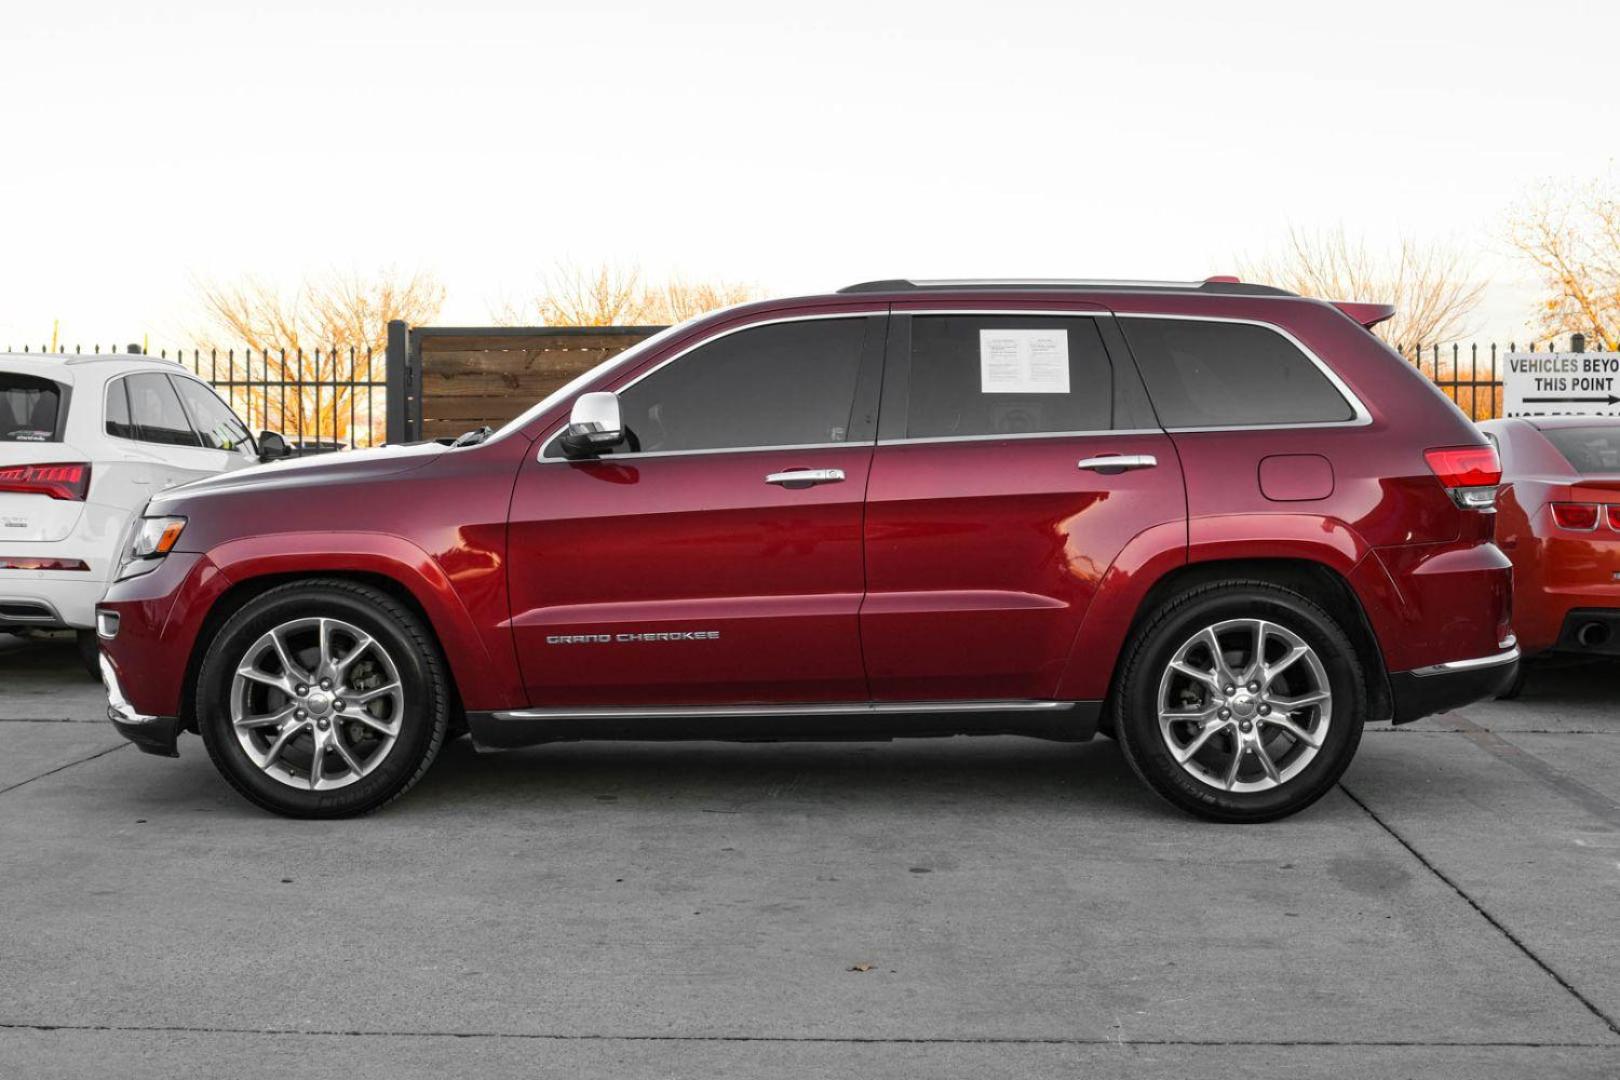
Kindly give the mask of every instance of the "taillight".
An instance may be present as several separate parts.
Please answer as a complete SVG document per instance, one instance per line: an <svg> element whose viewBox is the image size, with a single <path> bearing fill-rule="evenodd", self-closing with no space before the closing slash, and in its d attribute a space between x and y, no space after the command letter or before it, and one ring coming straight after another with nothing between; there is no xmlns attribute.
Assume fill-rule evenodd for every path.
<svg viewBox="0 0 1620 1080"><path fill-rule="evenodd" d="M0 467L0 492L42 494L55 499L78 501L85 501L90 481L91 466L83 463L55 463Z"/></svg>
<svg viewBox="0 0 1620 1080"><path fill-rule="evenodd" d="M1576 531L1592 531L1597 527L1602 509L1598 504L1557 502L1550 504L1554 522L1561 528ZM1611 508L1611 521L1613 513L1615 508Z"/></svg>
<svg viewBox="0 0 1620 1080"><path fill-rule="evenodd" d="M1434 448L1425 451L1426 462L1460 508L1477 510L1494 510L1496 493L1502 474L1500 460L1494 447L1486 445Z"/></svg>
<svg viewBox="0 0 1620 1080"><path fill-rule="evenodd" d="M1611 529L1620 530L1620 505L1609 505L1607 509L1608 523Z"/></svg>

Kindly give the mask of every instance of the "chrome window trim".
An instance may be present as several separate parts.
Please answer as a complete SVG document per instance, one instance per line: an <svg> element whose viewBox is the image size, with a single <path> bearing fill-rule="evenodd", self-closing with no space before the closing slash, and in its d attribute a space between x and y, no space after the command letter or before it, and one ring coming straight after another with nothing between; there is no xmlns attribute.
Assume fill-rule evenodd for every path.
<svg viewBox="0 0 1620 1080"><path fill-rule="evenodd" d="M825 446L854 447L874 445L874 440L850 441L772 446L724 447L677 451L658 451L608 454L597 458L578 459L563 457L546 457L546 449L567 429L567 419L539 440L538 462L572 463L583 460L607 461L704 454L806 449ZM703 338L688 345L660 361L612 392L619 395L674 362L699 348L743 330L784 323L846 319L887 318L890 313L887 309L861 312L845 312L776 317L745 323Z"/></svg>
<svg viewBox="0 0 1620 1080"><path fill-rule="evenodd" d="M538 708L498 711L493 714L497 720L554 719L558 720L653 718L810 716L827 715L873 715L915 713L1006 712L1034 712L1064 710L1075 706L1076 702L1049 700L991 700L958 701L872 702L685 706Z"/></svg>
<svg viewBox="0 0 1620 1080"><path fill-rule="evenodd" d="M937 436L882 439L877 441L878 446L963 442L984 442L1018 440L1122 437L1165 434L1164 430L1159 428L1115 429L1110 428L1079 431L1021 433L960 436Z"/></svg>
<svg viewBox="0 0 1620 1080"><path fill-rule="evenodd" d="M710 448L676 451L658 451L609 454L593 458L541 457L536 460L541 463L561 463L565 464L587 462L609 463L622 460L637 460L737 453L763 453L773 451L796 451L838 448L871 448L875 443L871 440L833 442L726 448Z"/></svg>
<svg viewBox="0 0 1620 1080"><path fill-rule="evenodd" d="M547 448L567 428L566 420L540 440L537 461L544 463L570 463L578 460L628 460L720 453L743 453L782 450L985 441L1073 438L1087 436L1118 436L1243 431L1266 431L1364 427L1374 422L1362 399L1307 345L1283 326L1260 319L1205 315L1167 314L1147 312L1117 312L1104 307L1029 308L975 307L910 307L926 300L895 301L887 312L871 311L777 317L742 324L690 344L639 375L614 392L618 394L698 348L735 332L771 324L814 320L903 316L960 315L1059 317L1068 318L1165 319L1254 325L1278 334L1306 356L1350 406L1354 414L1350 420L1238 425L1121 429L956 436L907 437L846 442L613 454L595 459L576 459L544 456Z"/></svg>
<svg viewBox="0 0 1620 1080"><path fill-rule="evenodd" d="M1290 343L1309 359L1352 408L1353 418L1341 421L1289 422L1260 424L1165 427L1170 434L1181 433L1307 429L1320 428L1362 427L1372 424L1373 418L1363 402L1313 350L1288 330L1278 324L1259 319L1205 315L1167 314L1144 312L1115 312L1117 319L1154 319L1241 324L1257 326L1276 333Z"/></svg>

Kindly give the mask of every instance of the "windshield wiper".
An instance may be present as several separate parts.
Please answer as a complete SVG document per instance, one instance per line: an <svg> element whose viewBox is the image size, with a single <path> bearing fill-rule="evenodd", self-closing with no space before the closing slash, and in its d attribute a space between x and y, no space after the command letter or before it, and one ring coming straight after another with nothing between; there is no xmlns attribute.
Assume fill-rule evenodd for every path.
<svg viewBox="0 0 1620 1080"><path fill-rule="evenodd" d="M449 445L453 448L480 444L495 432L492 427L484 426L474 430L466 432L459 436Z"/></svg>

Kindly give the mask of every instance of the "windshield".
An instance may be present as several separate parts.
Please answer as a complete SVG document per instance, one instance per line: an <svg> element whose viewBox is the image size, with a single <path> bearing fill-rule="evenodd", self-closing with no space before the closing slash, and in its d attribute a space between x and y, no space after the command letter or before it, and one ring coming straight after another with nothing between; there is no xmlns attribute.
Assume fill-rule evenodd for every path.
<svg viewBox="0 0 1620 1080"><path fill-rule="evenodd" d="M1557 428L1546 428L1541 431L1577 472L1584 475L1620 473L1620 424L1604 426Z"/></svg>
<svg viewBox="0 0 1620 1080"><path fill-rule="evenodd" d="M539 416L580 392L583 387L612 371L634 363L648 351L658 347L689 326L694 319L667 328L579 375L497 430L486 442L493 442L523 428Z"/></svg>
<svg viewBox="0 0 1620 1080"><path fill-rule="evenodd" d="M62 388L55 382L35 376L0 372L0 442L60 442L59 414Z"/></svg>

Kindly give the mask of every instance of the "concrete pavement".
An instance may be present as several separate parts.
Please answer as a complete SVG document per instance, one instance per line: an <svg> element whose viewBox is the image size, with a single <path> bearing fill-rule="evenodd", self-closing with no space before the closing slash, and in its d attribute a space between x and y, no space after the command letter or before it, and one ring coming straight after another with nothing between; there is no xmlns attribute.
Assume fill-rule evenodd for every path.
<svg viewBox="0 0 1620 1080"><path fill-rule="evenodd" d="M1245 828L1206 825L1178 814L1140 787L1109 740L1073 747L1013 739L810 745L578 744L484 757L455 742L418 788L397 805L361 821L300 824L263 815L231 793L189 735L178 762L139 755L102 724L102 699L63 643L0 647L0 1076L388 1076L975 1076L1613 1076L1620 1073L1620 686L1612 667L1535 680L1521 702L1482 704L1405 729L1371 728L1341 789L1289 822Z"/></svg>

